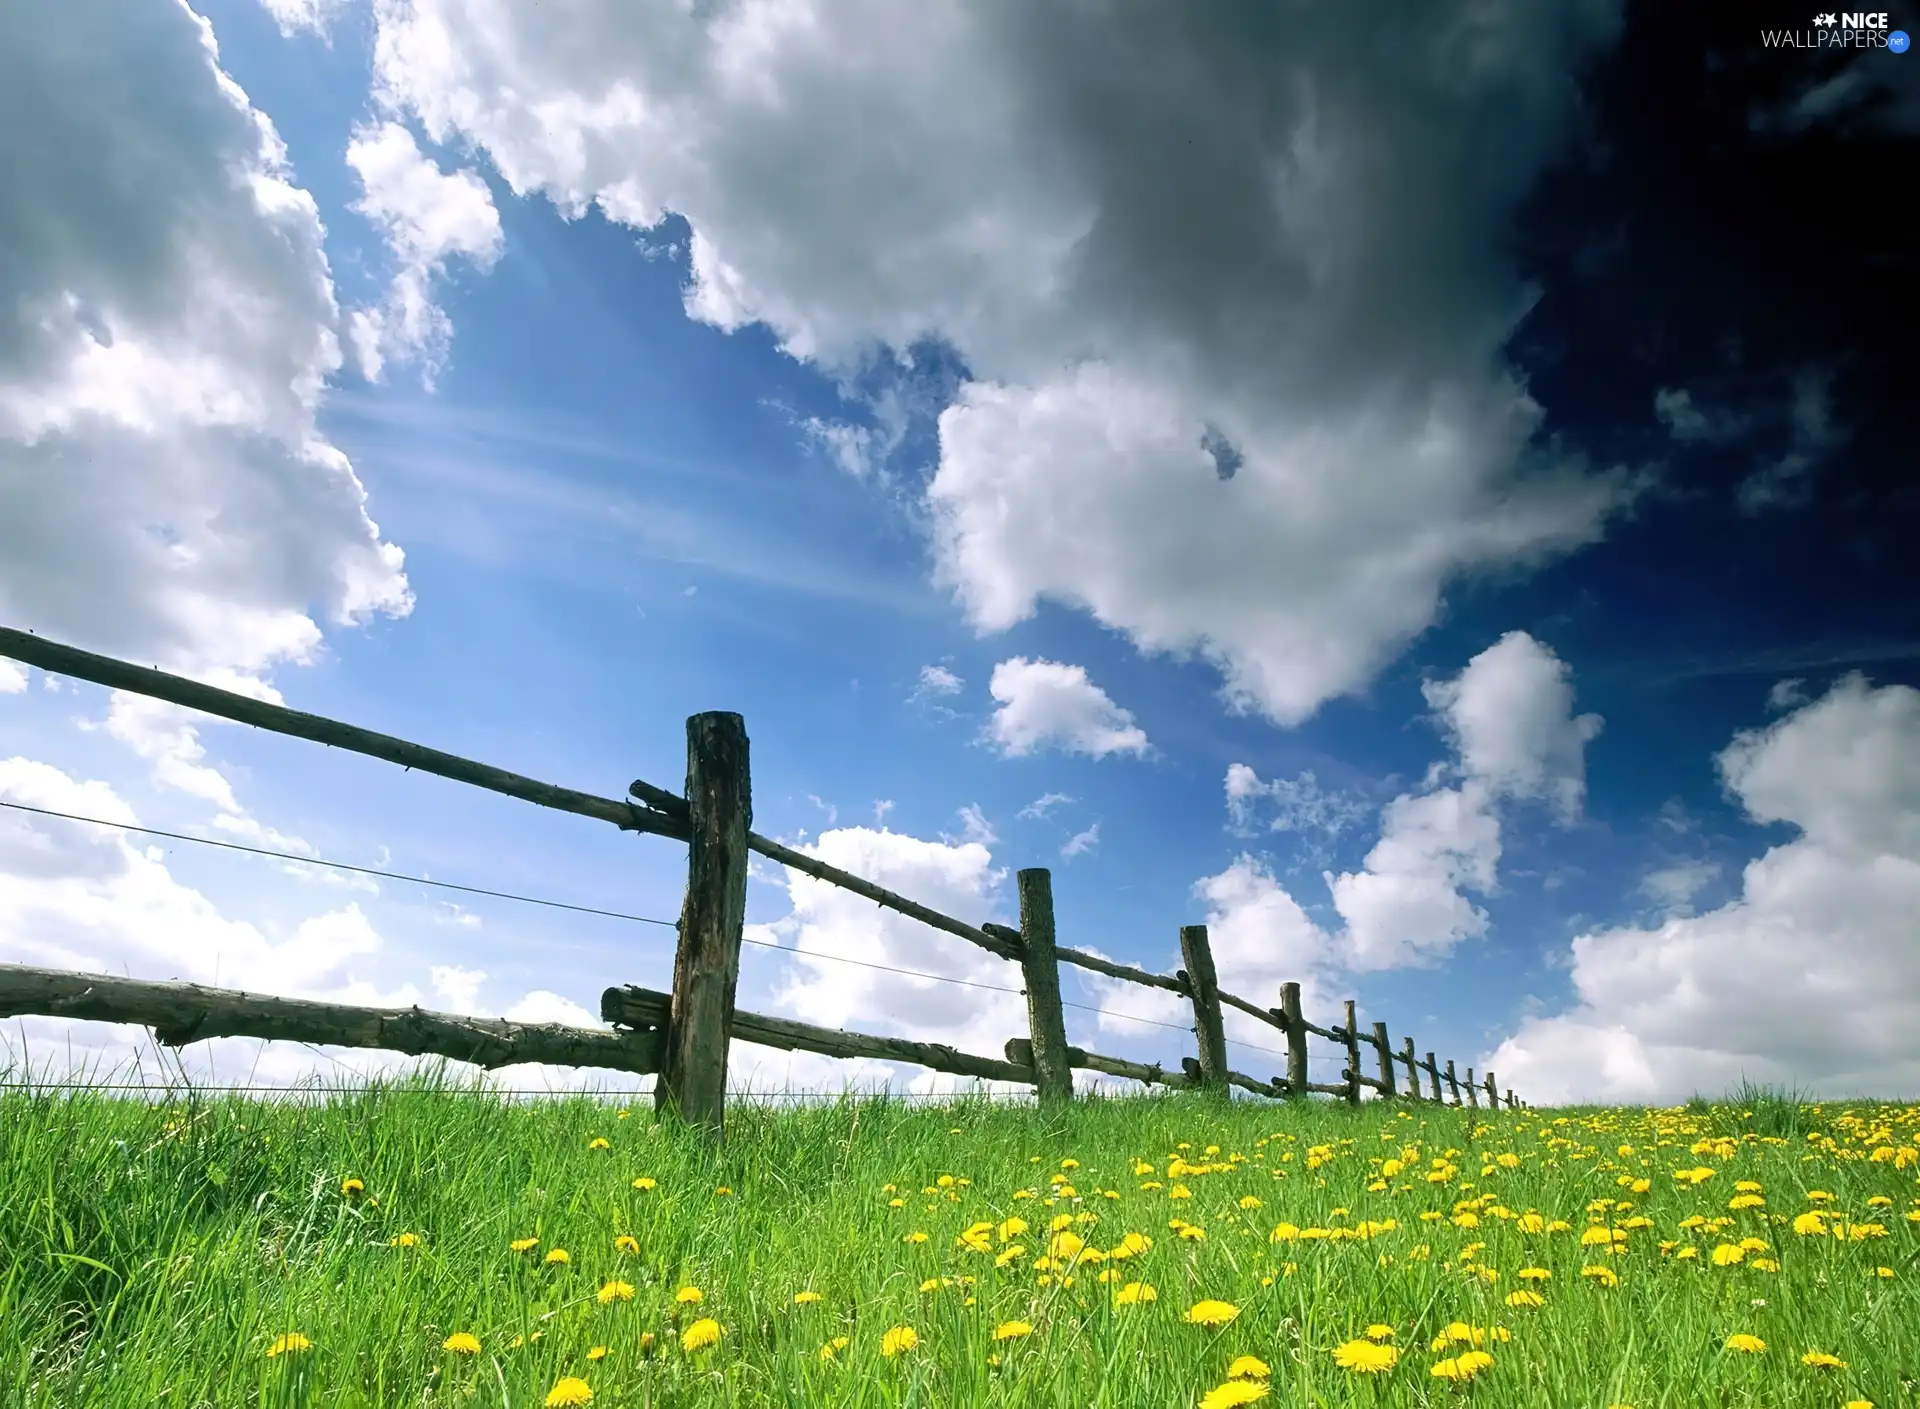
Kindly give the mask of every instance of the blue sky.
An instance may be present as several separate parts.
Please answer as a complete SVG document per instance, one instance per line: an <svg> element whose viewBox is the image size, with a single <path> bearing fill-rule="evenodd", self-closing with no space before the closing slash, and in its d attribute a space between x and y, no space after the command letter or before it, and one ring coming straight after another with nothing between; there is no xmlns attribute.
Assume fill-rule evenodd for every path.
<svg viewBox="0 0 1920 1409"><path fill-rule="evenodd" d="M94 231L28 249L0 284L19 312L0 354L0 619L565 784L617 796L632 777L678 787L688 714L736 709L752 736L756 827L971 918L1013 919L1013 869L1051 866L1062 941L1170 972L1180 924L1211 922L1227 986L1267 1002L1285 977L1469 1064L1536 1098L1667 1099L1746 1076L1849 1091L1915 1078L1864 1033L1920 1015L1909 906L1920 897L1920 650L1907 541L1919 502L1891 411L1914 270L1872 194L1916 129L1909 60L1876 48L1763 54L1747 17L1663 19L1601 3L1430 24L1408 52L1373 53L1347 26L1238 11L1110 26L1089 79L1068 21L932 6L867 33L871 60L815 42L853 21L849 6L721 5L699 19L590 5L544 31L525 11L480 27L457 0L229 0L204 5L226 94L183 6L119 27L109 4L38 17L9 62L45 113L0 144L8 228ZM587 1022L608 982L669 986L672 931L382 881L352 883L256 858L16 813L0 819L1 960ZM0 798L670 920L685 876L682 847L17 670L0 677ZM1004 964L765 868L751 886L741 1006L994 1050L1020 1030L1018 999L780 956L794 946L1018 987ZM1071 980L1071 1031L1097 1051L1167 1061L1192 1048L1176 1004ZM37 1062L138 1060L137 1033L35 1019L12 1030ZM213 1071L290 1079L346 1058L228 1041L195 1050ZM922 1075L737 1050L735 1072L813 1085ZM116 61L143 79L108 102L85 91L86 65ZM281 197L250 195L233 172L269 173Z"/></svg>

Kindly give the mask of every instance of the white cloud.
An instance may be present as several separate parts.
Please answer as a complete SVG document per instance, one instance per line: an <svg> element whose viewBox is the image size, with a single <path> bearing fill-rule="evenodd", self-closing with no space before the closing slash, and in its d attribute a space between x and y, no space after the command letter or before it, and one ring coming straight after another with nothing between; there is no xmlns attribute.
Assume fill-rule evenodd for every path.
<svg viewBox="0 0 1920 1409"><path fill-rule="evenodd" d="M1279 832L1319 832L1330 838L1339 836L1371 810L1364 800L1346 793L1323 791L1313 771L1304 771L1295 778L1263 782L1249 764L1229 764L1225 784L1230 829L1244 836L1256 832L1258 804L1264 799L1273 806L1267 829Z"/></svg>
<svg viewBox="0 0 1920 1409"><path fill-rule="evenodd" d="M309 659L321 638L316 619L345 624L410 607L399 548L382 541L350 463L315 426L323 384L340 363L336 307L315 204L294 181L273 126L220 68L210 28L182 4L123 6L108 0L76 0L23 12L0 50L0 89L33 118L0 128L0 241L10 256L0 274L0 618L75 643L192 673L220 666L256 675L278 661Z"/></svg>
<svg viewBox="0 0 1920 1409"><path fill-rule="evenodd" d="M466 969L457 965L432 965L429 970L430 980L438 1007L443 1011L478 1015L481 1011L479 1004L479 990L489 976L483 971Z"/></svg>
<svg viewBox="0 0 1920 1409"><path fill-rule="evenodd" d="M1768 690L1767 703L1769 709L1777 712L1795 708L1806 703L1810 697L1806 694L1804 678L1792 678L1778 681Z"/></svg>
<svg viewBox="0 0 1920 1409"><path fill-rule="evenodd" d="M1718 863L1707 860L1684 860L1654 869L1641 880L1639 890L1670 914L1689 914L1694 896L1719 877L1722 869Z"/></svg>
<svg viewBox="0 0 1920 1409"><path fill-rule="evenodd" d="M1604 929L1575 938L1571 949L1576 1004L1562 1015L1526 1020L1489 1062L1532 1100L1665 1101L1699 1090L1715 1094L1742 1078L1787 1083L1826 1094L1905 1096L1920 1084L1920 1064L1907 1037L1920 1022L1920 951L1912 942L1912 917L1920 912L1920 692L1905 686L1874 687L1851 675L1821 698L1762 728L1740 733L1716 759L1726 784L1755 822L1790 824L1800 833L1747 864L1738 898L1704 915L1671 917L1657 927Z"/></svg>
<svg viewBox="0 0 1920 1409"><path fill-rule="evenodd" d="M1578 819L1585 797L1584 749L1601 731L1603 720L1596 714L1574 716L1569 666L1526 632L1513 631L1473 658L1460 676L1451 681L1429 682L1422 689L1429 704L1441 712L1453 737L1463 773L1484 782L1495 796L1547 800L1563 822Z"/></svg>
<svg viewBox="0 0 1920 1409"><path fill-rule="evenodd" d="M1906 135L1920 132L1920 103L1911 84L1901 81L1883 60L1887 55L1868 50L1836 74L1813 82L1793 98L1772 109L1757 109L1749 115L1749 128L1759 134L1796 134L1815 127Z"/></svg>
<svg viewBox="0 0 1920 1409"><path fill-rule="evenodd" d="M1726 408L1700 403L1687 388L1664 388L1657 391L1654 400L1656 416L1674 438L1683 442L1715 443L1735 440L1747 433L1751 425L1751 419L1737 415Z"/></svg>
<svg viewBox="0 0 1920 1409"><path fill-rule="evenodd" d="M1804 369L1795 379L1790 406L1788 447L1782 454L1742 482L1736 492L1736 503L1743 514L1754 515L1770 510L1802 507L1812 498L1812 479L1827 458L1846 442L1846 436L1832 422L1829 377L1821 371Z"/></svg>
<svg viewBox="0 0 1920 1409"><path fill-rule="evenodd" d="M956 695L964 688L964 681L952 671L942 666L928 665L922 667L913 696L916 699Z"/></svg>
<svg viewBox="0 0 1920 1409"><path fill-rule="evenodd" d="M1070 837L1061 847L1060 854L1063 859L1069 859L1089 852L1098 844L1100 837L1099 822L1095 821L1086 828Z"/></svg>
<svg viewBox="0 0 1920 1409"><path fill-rule="evenodd" d="M996 831L981 809L977 804L968 804L957 811L963 826L963 836L966 841L990 846L998 840Z"/></svg>
<svg viewBox="0 0 1920 1409"><path fill-rule="evenodd" d="M1043 819L1053 807L1075 801L1072 797L1063 793L1048 792L1022 808L1017 815L1022 819L1033 820Z"/></svg>
<svg viewBox="0 0 1920 1409"><path fill-rule="evenodd" d="M274 18L283 36L290 38L303 33L326 37L334 20L347 8L349 0L261 0L261 4Z"/></svg>
<svg viewBox="0 0 1920 1409"><path fill-rule="evenodd" d="M1574 716L1568 667L1527 633L1511 632L1473 658L1458 677L1425 686L1426 700L1439 711L1456 753L1460 784L1397 797L1384 811L1381 835L1358 872L1326 877L1337 909L1346 922L1346 960L1357 969L1372 969L1432 963L1487 930L1487 914L1463 893L1493 890L1501 848L1500 799L1543 799L1564 824L1579 817L1585 794L1584 746L1601 730L1598 715Z"/></svg>
<svg viewBox="0 0 1920 1409"><path fill-rule="evenodd" d="M447 175L420 149L411 131L400 123L389 121L355 132L345 156L359 178L364 194L353 206L381 231L396 266L388 294L381 306L355 311L349 324L360 367L369 380L379 381L388 362L417 364L429 389L444 363L452 333L451 321L434 298L434 285L443 279L450 261L460 257L481 271L490 269L504 248L501 224L485 181L468 168Z"/></svg>
<svg viewBox="0 0 1920 1409"><path fill-rule="evenodd" d="M690 223L688 314L726 331L764 322L790 353L843 375L876 351L944 341L973 377L939 419L940 463L927 491L939 571L980 631L1004 630L1048 599L1088 612L1148 650L1199 654L1218 666L1232 704L1296 723L1329 697L1354 691L1433 619L1450 580L1483 567L1524 566L1593 541L1637 486L1530 445L1543 415L1501 358L1532 298L1504 252L1512 210L1561 146L1579 63L1618 29L1613 0L1474 7L1379 45L1370 12L1286 9L1198 23L1184 7L892 6L841 0L646 10L606 1L575 6L565 27L489 0L378 0L375 69L383 102L416 116L435 141L469 141L515 190L650 230L672 212Z"/></svg>
<svg viewBox="0 0 1920 1409"><path fill-rule="evenodd" d="M1129 712L1116 705L1081 666L1017 657L996 664L988 688L999 705L988 725L988 735L1007 757L1028 755L1049 747L1098 758L1117 753L1145 754L1149 740Z"/></svg>
<svg viewBox="0 0 1920 1409"><path fill-rule="evenodd" d="M8 659L0 659L0 694L24 693L28 685L28 677L25 668Z"/></svg>
<svg viewBox="0 0 1920 1409"><path fill-rule="evenodd" d="M1384 809L1382 833L1358 872L1326 876L1336 908L1346 923L1344 958L1355 969L1379 969L1431 963L1450 953L1462 941L1486 933L1487 914L1462 894L1467 888L1485 893L1493 887L1501 849L1499 824L1485 784L1471 780L1461 786L1397 798Z"/></svg>

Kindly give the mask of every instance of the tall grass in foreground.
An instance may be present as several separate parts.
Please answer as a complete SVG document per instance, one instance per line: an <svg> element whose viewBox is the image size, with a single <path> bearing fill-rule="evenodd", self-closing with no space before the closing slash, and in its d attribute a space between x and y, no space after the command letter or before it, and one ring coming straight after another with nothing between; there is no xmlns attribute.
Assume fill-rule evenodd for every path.
<svg viewBox="0 0 1920 1409"><path fill-rule="evenodd" d="M967 1100L935 1106L876 1097L809 1105L732 1104L722 1153L653 1120L651 1106L577 1097L523 1104L419 1081L295 1098L142 1100L0 1087L0 1396L28 1405L598 1405L1228 1406L1237 1404L1546 1406L1913 1405L1920 1376L1920 1107L1700 1102L1688 1109L1477 1112L1393 1104L1212 1104L1188 1096L1085 1101L1050 1119L1030 1107Z"/></svg>

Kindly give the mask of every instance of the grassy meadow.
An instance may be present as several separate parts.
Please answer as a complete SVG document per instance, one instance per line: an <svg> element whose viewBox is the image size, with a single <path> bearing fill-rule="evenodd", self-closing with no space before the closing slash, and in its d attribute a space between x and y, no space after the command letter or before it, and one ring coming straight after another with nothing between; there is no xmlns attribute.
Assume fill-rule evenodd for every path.
<svg viewBox="0 0 1920 1409"><path fill-rule="evenodd" d="M653 1121L651 1106L584 1097L512 1103L427 1081L271 1101L211 1095L164 1104L94 1092L38 1094L0 1086L0 1396L29 1405L807 1405L1230 1406L1235 1405L1914 1406L1920 1394L1920 1107L1797 1103L1764 1093L1683 1108L1481 1112L1392 1104L1210 1103L1188 1095L1083 1101L1051 1121L1025 1105L857 1097L816 1105L732 1105L723 1152Z"/></svg>

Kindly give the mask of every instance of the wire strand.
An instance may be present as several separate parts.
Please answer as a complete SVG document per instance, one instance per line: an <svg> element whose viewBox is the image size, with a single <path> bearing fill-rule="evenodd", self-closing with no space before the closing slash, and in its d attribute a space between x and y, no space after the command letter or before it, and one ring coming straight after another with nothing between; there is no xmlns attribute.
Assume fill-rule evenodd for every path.
<svg viewBox="0 0 1920 1409"><path fill-rule="evenodd" d="M616 911L406 875L401 873L304 856L297 854L89 817L8 801L0 800L1 807L53 817L251 854L433 887L657 926L674 927L678 922Z"/></svg>

